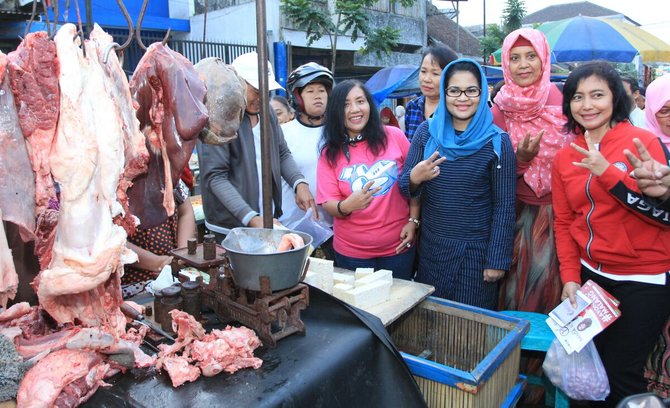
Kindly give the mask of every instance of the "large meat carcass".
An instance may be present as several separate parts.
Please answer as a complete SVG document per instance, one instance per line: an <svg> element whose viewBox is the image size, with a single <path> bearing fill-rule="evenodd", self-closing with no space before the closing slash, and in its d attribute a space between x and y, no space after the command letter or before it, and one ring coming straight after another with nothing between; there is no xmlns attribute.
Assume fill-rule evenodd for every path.
<svg viewBox="0 0 670 408"><path fill-rule="evenodd" d="M9 53L9 74L20 126L27 143L34 175L33 194L22 199L24 202L30 197L33 201L32 208L37 221L36 228L32 228L36 234L35 251L40 261L41 268L45 268L51 261L51 252L55 235L58 202L50 168L49 157L57 125L59 109L59 88L58 84L59 64L56 54L56 46L45 32L29 33L14 52ZM26 241L26 236L22 233L22 238Z"/></svg>
<svg viewBox="0 0 670 408"><path fill-rule="evenodd" d="M119 108L110 93L111 82L99 62L95 41L85 41L87 58L83 55L74 25L66 24L58 32L55 39L60 66L59 82L61 91L60 112L56 137L50 154L51 171L61 190L61 202L52 263L35 280L39 300L42 307L59 323L76 322L89 326L109 325L116 328L126 324L119 309L121 303L120 278L124 264L135 262L138 257L126 247L126 231L113 222L114 217L122 213L123 209L117 199L117 187L124 172L125 152L123 122L119 116Z"/></svg>
<svg viewBox="0 0 670 408"><path fill-rule="evenodd" d="M137 67L130 82L131 93L138 106L137 115L142 130L147 140L150 156L148 172L138 177L128 191L131 212L139 218L142 226L146 228L157 226L174 214L175 208L173 190L190 158L199 133L207 123L208 117L207 110L204 104L206 91L205 86L190 62L183 56L160 43L153 43L147 50Z"/></svg>

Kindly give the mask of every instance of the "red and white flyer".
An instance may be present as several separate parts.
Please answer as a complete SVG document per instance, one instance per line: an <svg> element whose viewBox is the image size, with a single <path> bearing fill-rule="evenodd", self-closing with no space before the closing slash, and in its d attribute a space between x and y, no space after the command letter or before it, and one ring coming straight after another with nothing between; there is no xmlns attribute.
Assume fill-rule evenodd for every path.
<svg viewBox="0 0 670 408"><path fill-rule="evenodd" d="M551 317L547 318L546 322L557 338L569 354L575 351L579 352L594 337L618 318L622 314L618 308L619 301L591 280L588 280L579 290L580 297L588 299L589 303L587 307L568 323L562 325L558 321Z"/></svg>

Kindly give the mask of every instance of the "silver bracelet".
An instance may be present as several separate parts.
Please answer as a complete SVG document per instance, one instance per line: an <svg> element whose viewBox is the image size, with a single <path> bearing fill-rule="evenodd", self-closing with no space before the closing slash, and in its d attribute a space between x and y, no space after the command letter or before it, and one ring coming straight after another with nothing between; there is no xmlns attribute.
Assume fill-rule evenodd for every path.
<svg viewBox="0 0 670 408"><path fill-rule="evenodd" d="M416 224L417 228L420 227L420 220L416 218L413 217L409 217L408 222L412 222Z"/></svg>

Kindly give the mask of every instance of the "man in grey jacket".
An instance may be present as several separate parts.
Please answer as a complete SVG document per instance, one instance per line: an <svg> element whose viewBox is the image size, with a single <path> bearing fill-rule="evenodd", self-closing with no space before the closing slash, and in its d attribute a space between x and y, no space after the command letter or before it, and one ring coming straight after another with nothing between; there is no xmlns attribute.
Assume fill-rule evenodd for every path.
<svg viewBox="0 0 670 408"><path fill-rule="evenodd" d="M261 214L262 202L261 192L260 113L261 100L258 88L258 68L256 51L238 56L232 64L236 71L247 83L246 97L247 101L246 113L238 131L238 137L228 144L222 145L209 145L198 141L197 147L200 169L200 179L206 227L216 235L219 242L232 228L244 226L262 228L263 222ZM294 188L297 205L304 210L311 207L316 211L316 204L304 177L300 172L285 141L282 131L273 112L269 108L270 116L271 159L272 179L273 216L278 219L281 214L282 191L281 178ZM269 91L282 88L275 80L270 63L268 63L269 70L268 75Z"/></svg>

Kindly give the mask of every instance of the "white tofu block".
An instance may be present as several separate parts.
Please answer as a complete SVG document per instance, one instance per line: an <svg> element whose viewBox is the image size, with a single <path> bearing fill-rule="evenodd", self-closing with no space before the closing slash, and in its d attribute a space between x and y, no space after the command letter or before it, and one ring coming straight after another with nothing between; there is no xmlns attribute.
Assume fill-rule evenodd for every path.
<svg viewBox="0 0 670 408"><path fill-rule="evenodd" d="M393 280L392 271L388 270L378 270L372 274L359 279L355 279L355 287L361 287L377 281L381 281L386 282L392 284Z"/></svg>
<svg viewBox="0 0 670 408"><path fill-rule="evenodd" d="M374 268L356 268L355 275L354 275L356 280L372 274L374 273Z"/></svg>
<svg viewBox="0 0 670 408"><path fill-rule="evenodd" d="M342 299L346 296L346 292L354 288L354 286L350 284L342 283L338 283L333 286L333 296L338 297L336 298Z"/></svg>
<svg viewBox="0 0 670 408"><path fill-rule="evenodd" d="M308 270L313 271L319 273L327 273L329 274L333 272L334 268L332 260L327 260L319 258L311 257L309 258L310 264Z"/></svg>
<svg viewBox="0 0 670 408"><path fill-rule="evenodd" d="M320 288L321 283L321 279L320 275L314 272L308 270L303 281L303 282L312 286L318 287Z"/></svg>
<svg viewBox="0 0 670 408"><path fill-rule="evenodd" d="M333 279L336 284L338 283L342 283L349 284L353 286L355 280L354 275L350 274L333 272Z"/></svg>
<svg viewBox="0 0 670 408"><path fill-rule="evenodd" d="M315 286L328 293L332 293L334 281L333 283L333 261L317 258L310 257L310 264L308 270L316 274L320 279L320 283Z"/></svg>
<svg viewBox="0 0 670 408"><path fill-rule="evenodd" d="M354 306L364 309L368 308L389 300L390 298L390 291L392 284L386 281L379 280L372 283L346 291L345 290L341 299Z"/></svg>

